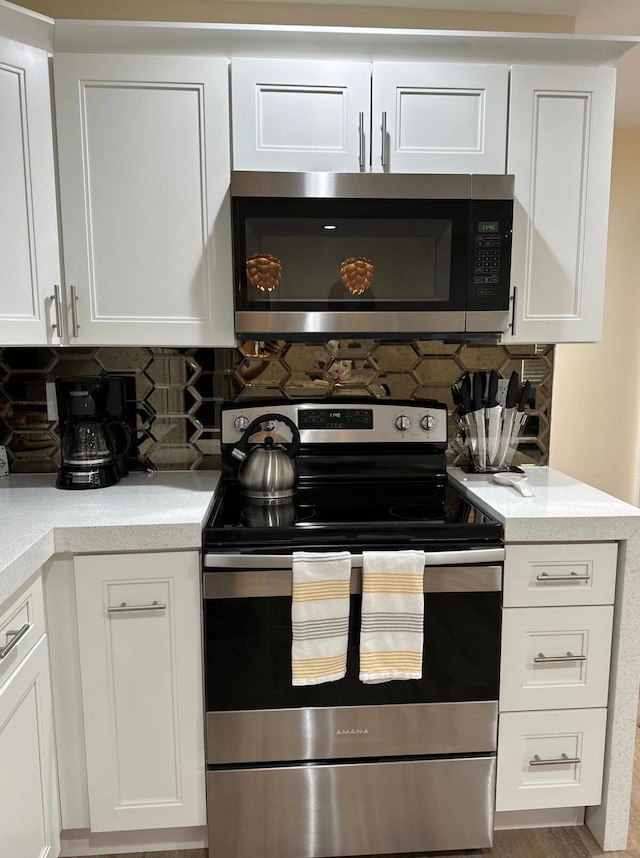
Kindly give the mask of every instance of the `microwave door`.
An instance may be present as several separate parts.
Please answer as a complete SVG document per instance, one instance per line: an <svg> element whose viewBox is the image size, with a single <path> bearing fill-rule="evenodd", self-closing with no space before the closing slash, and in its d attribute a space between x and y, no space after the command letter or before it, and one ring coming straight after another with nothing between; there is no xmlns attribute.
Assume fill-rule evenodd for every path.
<svg viewBox="0 0 640 858"><path fill-rule="evenodd" d="M245 200L234 200L234 228L237 328L239 334L309 335L319 333L411 333L463 331L466 300L468 225L468 205L466 201L443 202L383 200Z"/></svg>

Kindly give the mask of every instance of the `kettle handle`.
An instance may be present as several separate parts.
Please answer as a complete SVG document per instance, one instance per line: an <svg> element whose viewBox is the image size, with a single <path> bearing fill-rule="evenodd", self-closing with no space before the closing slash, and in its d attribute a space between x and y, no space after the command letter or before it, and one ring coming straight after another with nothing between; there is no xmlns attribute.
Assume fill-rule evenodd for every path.
<svg viewBox="0 0 640 858"><path fill-rule="evenodd" d="M261 424L270 421L275 421L284 423L292 432L292 441L287 446L286 453L292 458L296 456L300 448L300 434L297 426L290 418L285 415L274 413L268 413L258 417L252 421L245 431L242 437L232 450L231 455L242 461L246 456L246 449L251 436Z"/></svg>

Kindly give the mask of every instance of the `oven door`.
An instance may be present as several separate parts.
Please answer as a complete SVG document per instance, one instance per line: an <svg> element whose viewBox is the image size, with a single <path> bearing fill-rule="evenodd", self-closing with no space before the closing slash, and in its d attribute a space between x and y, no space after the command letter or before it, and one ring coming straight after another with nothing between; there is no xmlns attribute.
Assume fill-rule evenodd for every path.
<svg viewBox="0 0 640 858"><path fill-rule="evenodd" d="M272 761L293 761L494 752L496 744L503 548L485 548L451 552L428 552L425 576L425 628L422 679L366 685L359 681L359 648L361 605L361 556L352 555L351 605L347 673L342 680L315 686L291 686L291 555L205 554L204 609L208 764L216 765Z"/></svg>

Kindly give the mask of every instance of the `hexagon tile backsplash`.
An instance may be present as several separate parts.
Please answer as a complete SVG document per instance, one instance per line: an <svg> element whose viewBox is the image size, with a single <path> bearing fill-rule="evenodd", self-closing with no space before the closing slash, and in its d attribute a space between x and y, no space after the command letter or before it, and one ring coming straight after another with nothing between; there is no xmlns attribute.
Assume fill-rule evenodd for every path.
<svg viewBox="0 0 640 858"><path fill-rule="evenodd" d="M325 398L331 396L389 398L404 400L436 399L446 403L452 412L451 385L466 371L497 369L504 378L516 370L535 385L535 406L520 447L521 459L545 465L548 459L554 348L550 345L480 345L417 340L410 343L351 339L330 340L322 344L278 342L245 342L240 349L176 349L140 347L78 348L0 348L0 444L7 445L11 472L54 472L59 464L58 424L47 418L45 382L67 376L97 376L112 372L130 377L131 403L137 413L140 452L159 470L219 467L219 405L226 400ZM448 459L455 464L467 459L454 419L450 418Z"/></svg>

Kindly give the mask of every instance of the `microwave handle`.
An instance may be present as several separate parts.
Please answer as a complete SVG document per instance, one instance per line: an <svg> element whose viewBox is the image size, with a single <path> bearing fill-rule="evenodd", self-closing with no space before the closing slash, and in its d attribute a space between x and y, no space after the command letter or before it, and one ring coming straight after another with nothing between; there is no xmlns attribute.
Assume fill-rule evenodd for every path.
<svg viewBox="0 0 640 858"><path fill-rule="evenodd" d="M359 116L358 132L359 146L358 162L360 170L364 170L365 166L365 143L364 120L364 112L360 111Z"/></svg>
<svg viewBox="0 0 640 858"><path fill-rule="evenodd" d="M515 286L513 287L512 296L511 321L510 323L511 335L514 336L516 332L516 311L517 287Z"/></svg>

